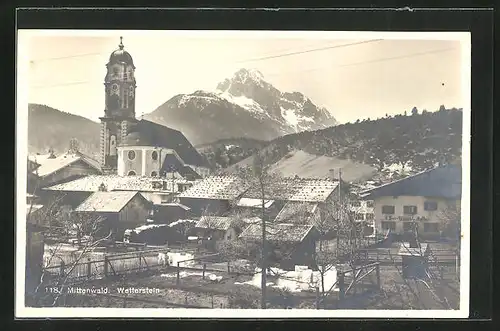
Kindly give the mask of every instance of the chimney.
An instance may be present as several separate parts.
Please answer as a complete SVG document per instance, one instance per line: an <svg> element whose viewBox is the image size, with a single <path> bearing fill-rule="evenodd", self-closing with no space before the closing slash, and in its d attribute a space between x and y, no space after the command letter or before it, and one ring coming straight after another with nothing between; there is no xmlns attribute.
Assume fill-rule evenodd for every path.
<svg viewBox="0 0 500 331"><path fill-rule="evenodd" d="M335 169L329 169L329 179L333 180L337 179L335 177Z"/></svg>

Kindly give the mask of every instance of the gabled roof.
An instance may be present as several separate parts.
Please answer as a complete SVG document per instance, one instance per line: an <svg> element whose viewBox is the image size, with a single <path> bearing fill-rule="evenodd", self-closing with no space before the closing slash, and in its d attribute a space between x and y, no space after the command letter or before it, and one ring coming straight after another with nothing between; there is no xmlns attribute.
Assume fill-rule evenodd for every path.
<svg viewBox="0 0 500 331"><path fill-rule="evenodd" d="M225 231L229 229L233 223L233 219L229 217L207 216L202 216L195 226L197 228L209 229L213 229Z"/></svg>
<svg viewBox="0 0 500 331"><path fill-rule="evenodd" d="M99 191L100 184L104 184L108 191L129 191L152 192L163 192L172 193L172 184L174 184L174 193L178 190L177 183L191 183L184 179L179 175L174 176L174 179L143 176L129 176L107 175L89 175L75 180L45 188L45 190L56 191L67 191L76 192L80 191L85 192L94 192ZM156 185L156 183L161 183L161 185Z"/></svg>
<svg viewBox="0 0 500 331"><path fill-rule="evenodd" d="M262 207L262 199L246 198L242 198L238 201L237 206L240 207L258 208L261 209ZM272 206L275 201L273 200L264 200L264 208L268 208Z"/></svg>
<svg viewBox="0 0 500 331"><path fill-rule="evenodd" d="M296 223L306 224L312 216L318 207L318 203L311 202L289 201L285 205L281 210L276 217L274 221L276 223L289 223L298 224Z"/></svg>
<svg viewBox="0 0 500 331"><path fill-rule="evenodd" d="M450 164L421 172L415 175L411 176L362 192L363 199L372 199L383 196L415 196L438 197L449 199L460 199L461 195L462 180L461 166L454 165Z"/></svg>
<svg viewBox="0 0 500 331"><path fill-rule="evenodd" d="M313 225L305 225L287 224L283 223L277 224L270 223L266 225L266 239L270 241L279 242L302 242L309 233L315 229ZM262 225L259 223L254 223L245 228L241 234L240 234L239 238L243 239L258 240L262 240Z"/></svg>
<svg viewBox="0 0 500 331"><path fill-rule="evenodd" d="M28 156L28 160L39 165L33 172L40 177L47 176L74 163L78 161L83 161L91 167L95 169L100 172L101 168L99 162L79 152L75 153L66 153L55 157L51 157L51 154L39 155L32 155Z"/></svg>
<svg viewBox="0 0 500 331"><path fill-rule="evenodd" d="M113 191L111 192L95 192L90 196L81 204L74 210L77 212L119 212L140 192L129 192Z"/></svg>
<svg viewBox="0 0 500 331"><path fill-rule="evenodd" d="M202 157L194 147L187 139L182 132L147 120L142 119L133 126L129 134L134 134L140 136L141 144L146 144L149 146L155 146L168 148L174 150L186 164L194 165L195 166L208 167L206 160Z"/></svg>
<svg viewBox="0 0 500 331"><path fill-rule="evenodd" d="M335 190L339 184L338 180L324 179L300 178L284 178L278 182L270 184L265 188L265 198L267 199L289 201L318 202L324 202ZM262 198L259 187L252 187L242 196L245 198L253 198L260 199Z"/></svg>
<svg viewBox="0 0 500 331"><path fill-rule="evenodd" d="M248 187L245 182L236 176L210 176L196 183L190 188L178 195L179 198L193 198L219 200L232 200L238 198Z"/></svg>

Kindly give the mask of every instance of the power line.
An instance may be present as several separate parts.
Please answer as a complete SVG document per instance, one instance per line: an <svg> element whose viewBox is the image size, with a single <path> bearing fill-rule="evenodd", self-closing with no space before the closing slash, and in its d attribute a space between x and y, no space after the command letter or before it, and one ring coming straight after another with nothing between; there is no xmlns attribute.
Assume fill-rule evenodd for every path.
<svg viewBox="0 0 500 331"><path fill-rule="evenodd" d="M445 48L447 49L442 49L431 51L416 53L408 54L399 56L383 58L367 61L337 65L331 66L331 68L336 68L353 66L373 63L389 61L420 56L437 53L445 52L453 50L457 50L457 48ZM320 67L316 68L308 69L304 70L296 71L281 73L276 73L266 74L266 77L271 76L279 76L290 73L299 73L316 71L321 70L325 70L325 67Z"/></svg>
<svg viewBox="0 0 500 331"><path fill-rule="evenodd" d="M337 45L313 49L288 53L271 56L261 57L262 58L257 58L246 60L235 62L236 63L252 62L271 59L288 56L303 54L307 53L327 50L357 45L376 42L382 41L384 39L372 39L374 40L370 40L352 43L346 44Z"/></svg>
<svg viewBox="0 0 500 331"><path fill-rule="evenodd" d="M74 55L69 56L55 57L51 58L39 59L31 60L30 63L32 64L36 64L41 62L45 62L57 60L68 59L73 58L91 56L100 55L104 55L107 53L101 53L103 52L99 53L90 53Z"/></svg>
<svg viewBox="0 0 500 331"><path fill-rule="evenodd" d="M442 49L424 52L415 53L392 57L383 58L367 61L346 64L333 66L331 68L347 67L352 66L374 63L381 62L403 59L404 58L408 58L449 51L458 49L456 48L445 48L447 49ZM94 84L98 84L98 82L90 81L82 81L78 82L73 82L57 84L33 86L29 88L36 89L44 89L48 88L69 86L73 85ZM292 73L298 73L311 72L321 70L325 70L325 67L318 67L320 68L315 68L297 71L276 73L267 74L266 77L273 76L279 76ZM300 52L294 52L297 53L310 52L316 50L310 50L306 51ZM342 45L336 45L339 46L349 46L346 44ZM323 50L327 48L315 49L318 50ZM281 56L276 56L272 58L280 57ZM336 46L331 46L330 48Z"/></svg>

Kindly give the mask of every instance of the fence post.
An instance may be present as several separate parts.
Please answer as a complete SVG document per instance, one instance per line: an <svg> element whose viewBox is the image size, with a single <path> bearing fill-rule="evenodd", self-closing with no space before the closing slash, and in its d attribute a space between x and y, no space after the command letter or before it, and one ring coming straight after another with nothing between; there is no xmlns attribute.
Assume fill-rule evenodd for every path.
<svg viewBox="0 0 500 331"><path fill-rule="evenodd" d="M227 265L227 269L229 275L230 273L230 263L228 260Z"/></svg>
<svg viewBox="0 0 500 331"><path fill-rule="evenodd" d="M60 277L64 277L65 275L65 262L63 261L61 261L60 266Z"/></svg>
<svg viewBox="0 0 500 331"><path fill-rule="evenodd" d="M126 308L127 304L127 297L122 298L124 299L123 304L123 308Z"/></svg>
<svg viewBox="0 0 500 331"><path fill-rule="evenodd" d="M108 263L109 265L108 257L106 256L104 256L104 275L107 279L108 275Z"/></svg>
<svg viewBox="0 0 500 331"><path fill-rule="evenodd" d="M376 280L378 289L380 290L381 286L380 275L380 263L378 263L376 267Z"/></svg>
<svg viewBox="0 0 500 331"><path fill-rule="evenodd" d="M320 306L320 294L319 287L316 287L316 309L319 310Z"/></svg>
<svg viewBox="0 0 500 331"><path fill-rule="evenodd" d="M341 270L338 274L338 280L339 294L339 298L338 302L339 304L343 301L345 294L345 281L344 277L346 276L344 274Z"/></svg>
<svg viewBox="0 0 500 331"><path fill-rule="evenodd" d="M206 265L206 263L203 264L202 279L205 280Z"/></svg>
<svg viewBox="0 0 500 331"><path fill-rule="evenodd" d="M143 271L142 270L142 251L141 251L138 256L139 258L139 272Z"/></svg>
<svg viewBox="0 0 500 331"><path fill-rule="evenodd" d="M87 260L88 261L87 264L87 277L90 278L91 276L91 267L92 263L90 257L88 257Z"/></svg>
<svg viewBox="0 0 500 331"><path fill-rule="evenodd" d="M214 302L213 297L213 293L211 293L211 305L213 309L214 307Z"/></svg>
<svg viewBox="0 0 500 331"><path fill-rule="evenodd" d="M177 272L176 281L176 285L179 285L180 283L180 262L177 262Z"/></svg>

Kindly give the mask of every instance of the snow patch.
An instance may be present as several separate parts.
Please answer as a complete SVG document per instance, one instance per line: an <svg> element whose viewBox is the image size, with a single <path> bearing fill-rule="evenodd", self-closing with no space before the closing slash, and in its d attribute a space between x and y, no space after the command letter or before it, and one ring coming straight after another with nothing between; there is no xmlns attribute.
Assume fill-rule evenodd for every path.
<svg viewBox="0 0 500 331"><path fill-rule="evenodd" d="M287 271L277 268L270 268L267 272L268 278L275 278L273 282L268 283L269 286L282 289L286 289L292 292L299 292L311 290L317 287L321 288L321 275L319 271L314 271L302 266L296 266L294 271ZM324 287L326 291L333 287L333 291L338 291L338 288L335 284L337 280L337 273L336 268L332 266L324 273ZM260 288L261 284L261 268L255 268L255 274L251 280L241 283L235 281L235 284L240 285L245 284Z"/></svg>
<svg viewBox="0 0 500 331"><path fill-rule="evenodd" d="M228 101L241 107L242 108L251 112L257 113L266 114L266 112L255 100L248 98L244 96L235 96L231 94L226 91L222 92L221 91L218 95L222 98Z"/></svg>

